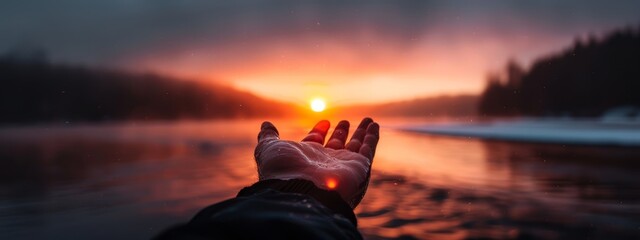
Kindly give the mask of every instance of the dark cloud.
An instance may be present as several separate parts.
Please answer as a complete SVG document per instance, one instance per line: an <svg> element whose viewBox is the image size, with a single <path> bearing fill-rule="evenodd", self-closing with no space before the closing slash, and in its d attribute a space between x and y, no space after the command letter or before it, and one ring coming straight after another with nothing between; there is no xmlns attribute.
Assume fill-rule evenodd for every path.
<svg viewBox="0 0 640 240"><path fill-rule="evenodd" d="M289 41L294 44L318 38L331 38L354 46L361 45L364 40L384 42L391 46L405 47L418 38L446 37L454 33L477 30L506 34L510 32L522 32L522 28L533 28L539 31L574 34L586 31L598 32L616 26L639 23L640 1L417 1L256 1L208 1L130 0L93 1L85 0L35 1L29 0L7 0L0 2L0 52L25 42L42 46L50 52L53 58L62 61L107 64L139 55L167 52L192 46L210 46L214 49L241 45L258 51L267 46L262 44L274 41Z"/></svg>

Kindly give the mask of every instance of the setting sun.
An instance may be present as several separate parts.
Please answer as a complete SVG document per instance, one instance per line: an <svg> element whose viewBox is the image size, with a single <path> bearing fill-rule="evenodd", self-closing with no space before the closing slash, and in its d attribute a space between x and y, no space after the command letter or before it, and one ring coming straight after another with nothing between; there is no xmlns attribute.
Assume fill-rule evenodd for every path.
<svg viewBox="0 0 640 240"><path fill-rule="evenodd" d="M315 112L321 112L325 110L326 106L326 104L324 100L319 98L315 98L317 99L313 99L310 104L311 109Z"/></svg>

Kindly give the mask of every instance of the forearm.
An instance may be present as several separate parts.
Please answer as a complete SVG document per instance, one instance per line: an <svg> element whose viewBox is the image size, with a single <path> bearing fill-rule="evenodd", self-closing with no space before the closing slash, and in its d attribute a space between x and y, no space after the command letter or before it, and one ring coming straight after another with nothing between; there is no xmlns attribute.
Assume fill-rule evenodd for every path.
<svg viewBox="0 0 640 240"><path fill-rule="evenodd" d="M305 180L264 180L241 190L236 198L230 199L208 207L199 212L189 223L173 228L160 235L157 239L293 239L362 239L357 229L357 224L355 216L347 203L343 201L338 193L317 188L313 183Z"/></svg>

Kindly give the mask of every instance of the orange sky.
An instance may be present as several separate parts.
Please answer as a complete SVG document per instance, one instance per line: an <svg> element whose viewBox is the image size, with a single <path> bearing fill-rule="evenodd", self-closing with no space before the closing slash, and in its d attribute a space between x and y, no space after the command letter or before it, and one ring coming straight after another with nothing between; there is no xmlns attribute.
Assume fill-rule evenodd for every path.
<svg viewBox="0 0 640 240"><path fill-rule="evenodd" d="M375 41L375 36L358 36L347 40L328 37L317 38L310 36L289 41L280 39L255 40L260 46L246 46L251 43L230 44L221 49L215 46L191 46L171 53L169 57L146 56L134 60L145 67L176 75L221 82L269 98L300 104L304 104L314 97L324 97L330 106L391 101L446 94L477 94L483 89L488 72L501 69L508 59L513 58L525 64L544 52L551 53L571 44L574 38L548 36L532 32L498 35L488 32L477 32L465 30L441 36L418 36L405 46L395 42Z"/></svg>
<svg viewBox="0 0 640 240"><path fill-rule="evenodd" d="M24 0L7 2L0 9L0 53L17 47L36 46L46 50L50 61L89 66L115 68L138 72L153 72L226 84L269 98L305 105L312 97L324 97L330 106L347 104L382 102L446 94L480 93L489 72L500 70L510 57L527 66L536 58L559 51L571 45L576 38L591 34L600 35L613 29L640 24L639 1L627 0L614 1L566 0L505 1L499 0L475 1L389 1L385 0L345 1L306 0L302 1L100 1L94 0L37 2Z"/></svg>

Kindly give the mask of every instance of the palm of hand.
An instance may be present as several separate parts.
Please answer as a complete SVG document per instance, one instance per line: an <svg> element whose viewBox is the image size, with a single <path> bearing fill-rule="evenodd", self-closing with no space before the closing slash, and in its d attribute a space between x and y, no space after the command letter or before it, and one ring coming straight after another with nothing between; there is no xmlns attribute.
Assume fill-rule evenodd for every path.
<svg viewBox="0 0 640 240"><path fill-rule="evenodd" d="M260 180L271 179L303 179L311 181L320 188L337 191L347 203L354 207L359 203L365 193L370 175L371 165L379 135L379 126L370 119L366 117L355 132L350 142L345 145L345 141L348 133L349 123L341 120L325 147L322 144L329 128L329 121L321 121L314 127L306 138L299 142L284 140L279 140L276 128L269 122L263 123L255 153Z"/></svg>

